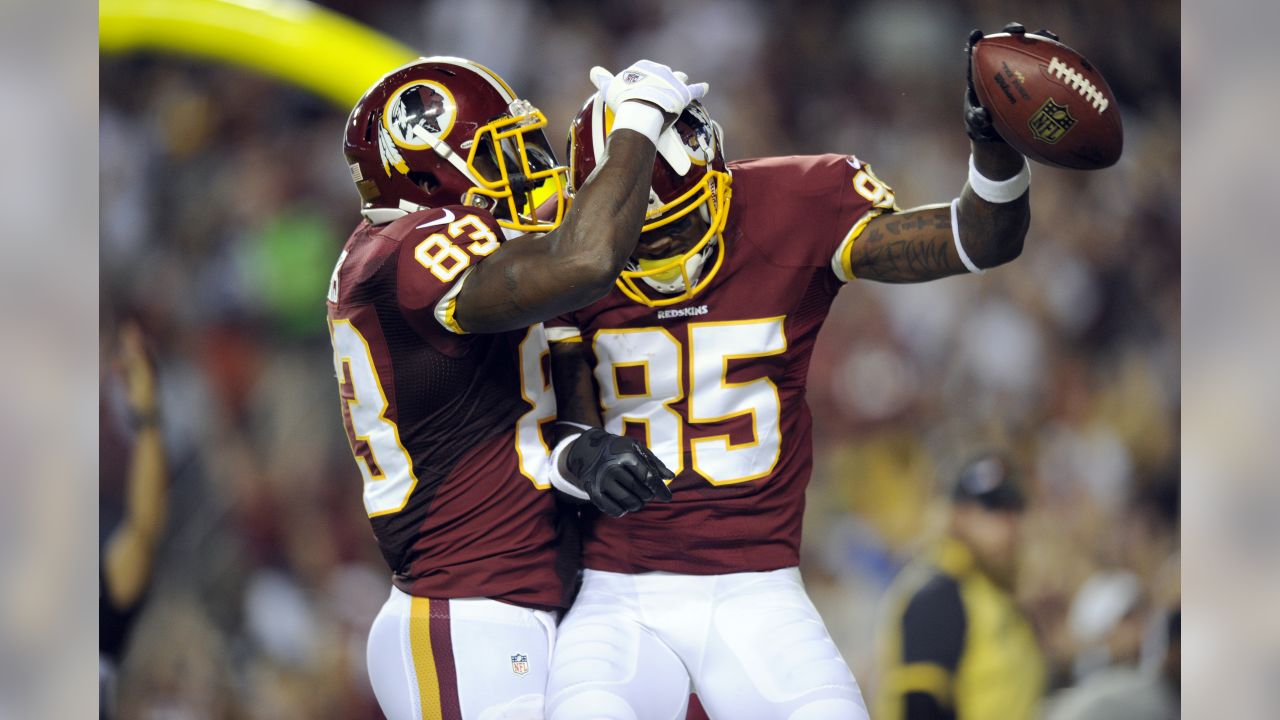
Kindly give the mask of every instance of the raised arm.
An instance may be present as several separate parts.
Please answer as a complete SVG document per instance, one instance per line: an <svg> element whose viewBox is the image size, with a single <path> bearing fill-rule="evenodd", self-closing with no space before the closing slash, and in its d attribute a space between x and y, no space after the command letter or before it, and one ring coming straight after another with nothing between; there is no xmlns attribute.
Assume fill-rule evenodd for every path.
<svg viewBox="0 0 1280 720"><path fill-rule="evenodd" d="M611 134L608 141L609 156L578 194L562 225L541 238L523 237L505 243L471 272L457 298L456 319L463 328L472 333L498 332L525 326L587 305L607 293L635 247L645 211L650 174L655 157L655 144L638 131L625 130ZM660 119L658 110L648 109Z"/></svg>
<svg viewBox="0 0 1280 720"><path fill-rule="evenodd" d="M106 541L102 561L105 584L112 606L122 609L132 608L145 591L151 576L155 552L165 524L168 479L160 426L158 421L154 369L146 355L140 330L133 324L122 330L120 360L127 389L128 404L136 425L136 437L128 470L124 518Z"/></svg>
<svg viewBox="0 0 1280 720"><path fill-rule="evenodd" d="M973 31L966 49L968 84L965 94L965 125L971 141L970 174L956 201L877 216L869 221L851 248L850 263L855 278L897 283L920 282L968 272L977 272L1011 261L1021 253L1030 221L1028 188L1029 170L1025 158L1002 140L991 125L989 114L979 103L973 88L969 56L976 41L982 37L981 31Z"/></svg>
<svg viewBox="0 0 1280 720"><path fill-rule="evenodd" d="M663 65L642 60L624 71L630 82L613 81L613 75L593 71L592 78L617 116L607 141L606 158L578 192L567 218L557 229L539 238L523 237L506 243L474 268L457 297L455 319L466 332L483 333L516 329L588 305L608 292L634 250L644 218L659 133L693 100L706 95L706 83L688 85L684 76Z"/></svg>

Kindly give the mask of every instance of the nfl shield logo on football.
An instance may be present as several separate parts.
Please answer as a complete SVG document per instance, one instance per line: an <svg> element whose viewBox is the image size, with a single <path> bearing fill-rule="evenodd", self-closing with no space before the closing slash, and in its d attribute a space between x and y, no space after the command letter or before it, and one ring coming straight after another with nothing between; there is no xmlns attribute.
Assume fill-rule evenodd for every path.
<svg viewBox="0 0 1280 720"><path fill-rule="evenodd" d="M511 656L511 663L513 672L517 675L522 676L527 674L529 670L529 664L527 659L527 655L521 654L516 654Z"/></svg>
<svg viewBox="0 0 1280 720"><path fill-rule="evenodd" d="M1058 105L1051 97L1028 121L1029 126L1035 138L1048 144L1055 144L1075 125L1076 119L1072 117L1066 105Z"/></svg>

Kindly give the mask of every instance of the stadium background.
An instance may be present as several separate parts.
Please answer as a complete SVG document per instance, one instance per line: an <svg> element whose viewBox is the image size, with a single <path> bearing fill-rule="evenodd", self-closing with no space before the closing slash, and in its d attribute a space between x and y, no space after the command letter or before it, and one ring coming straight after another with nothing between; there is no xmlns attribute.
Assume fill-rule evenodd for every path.
<svg viewBox="0 0 1280 720"><path fill-rule="evenodd" d="M963 40L971 26L994 30L1011 18L1053 29L1102 69L1122 102L1127 138L1120 165L1093 175L1033 167L1033 224L1021 259L987 276L900 287L855 283L840 294L813 361L808 396L815 415L816 470L808 497L803 568L810 592L862 684L874 684L872 640L878 600L898 567L938 529L938 489L957 461L983 443L1012 447L1032 489L1019 594L1040 630L1059 685L1067 683L1078 651L1066 621L1075 592L1098 571L1123 567L1137 573L1157 610L1177 601L1180 293L1178 5L1171 2L1043 4L1030 11L1010 2L809 2L803 4L693 0L601 4L566 0L455 0L321 2L422 52L469 56L493 68L548 114L554 145L590 88L585 71L595 63L617 70L639 56L659 59L713 84L707 108L724 126L729 157L848 151L874 164L905 207L952 198L963 180L967 148L959 112ZM356 197L340 155L340 130L347 108L253 71L164 54L102 55L100 81L100 282L104 368L119 319L139 317L158 359L172 483L169 525L150 599L123 665L121 709L198 708L195 717L362 717L376 714L364 674L364 633L385 596L387 579L359 504L358 482L338 416L321 302L333 259L356 218ZM107 381L101 404L100 528L107 532L119 515L128 439L117 386Z"/></svg>

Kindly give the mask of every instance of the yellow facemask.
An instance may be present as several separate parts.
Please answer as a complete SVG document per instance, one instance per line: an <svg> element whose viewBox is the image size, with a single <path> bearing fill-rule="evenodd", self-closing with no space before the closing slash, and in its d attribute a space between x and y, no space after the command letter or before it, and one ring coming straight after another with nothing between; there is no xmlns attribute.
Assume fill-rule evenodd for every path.
<svg viewBox="0 0 1280 720"><path fill-rule="evenodd" d="M708 228L700 240L683 253L672 257L653 260L639 259L635 261L637 269L627 269L620 274L617 285L626 296L636 302L653 307L667 306L688 300L705 287L715 275L722 263L725 253L722 235L726 223L731 193L731 176L727 173L709 169L699 183L679 198L654 212L655 217L643 225L642 232L650 232L675 222L705 205L710 219ZM640 286L648 279L659 285L670 285L679 280L680 284L673 288L674 292L655 299ZM696 259L713 241L717 244L711 250L716 256L711 268L701 269L702 263L689 261Z"/></svg>
<svg viewBox="0 0 1280 720"><path fill-rule="evenodd" d="M512 116L500 118L478 128L466 159L466 166L480 186L470 189L463 198L464 204L476 206L492 206L500 226L524 232L550 232L562 222L567 208L566 190L568 177L568 166L533 161L527 137L539 132L548 124L544 114L524 100L512 102ZM476 166L477 151L487 147L492 149L498 177L490 178ZM555 198L555 213L544 220L537 217L538 207ZM518 194L512 189L513 175L524 176L526 190ZM538 145L532 154L550 156L549 151ZM495 211L505 203L506 217Z"/></svg>

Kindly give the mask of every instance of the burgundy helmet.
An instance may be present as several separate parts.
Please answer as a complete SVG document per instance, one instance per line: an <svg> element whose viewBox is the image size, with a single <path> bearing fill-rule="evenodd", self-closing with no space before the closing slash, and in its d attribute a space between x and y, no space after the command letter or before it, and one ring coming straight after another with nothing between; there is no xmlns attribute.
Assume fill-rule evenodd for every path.
<svg viewBox="0 0 1280 720"><path fill-rule="evenodd" d="M700 102L694 101L685 109L672 128L660 136L658 157L655 161L643 233L674 225L696 211L709 226L702 238L688 250L672 257L654 260L633 258L619 277L618 286L632 300L650 306L670 305L687 300L703 288L715 274L723 260L722 235L729 207L731 178L725 161L720 127L709 116ZM572 123L568 140L570 164L570 193L576 192L594 170L614 116L597 93L589 98ZM713 254L715 259L709 270L704 267ZM640 281L659 295L641 289Z"/></svg>
<svg viewBox="0 0 1280 720"><path fill-rule="evenodd" d="M381 77L356 104L345 127L344 152L362 201L362 214L376 224L421 209L460 204L489 210L503 227L524 232L546 232L557 226L564 216L567 168L558 165L543 131L547 118L526 100L519 99L500 77L480 64L454 57L420 58Z"/></svg>

